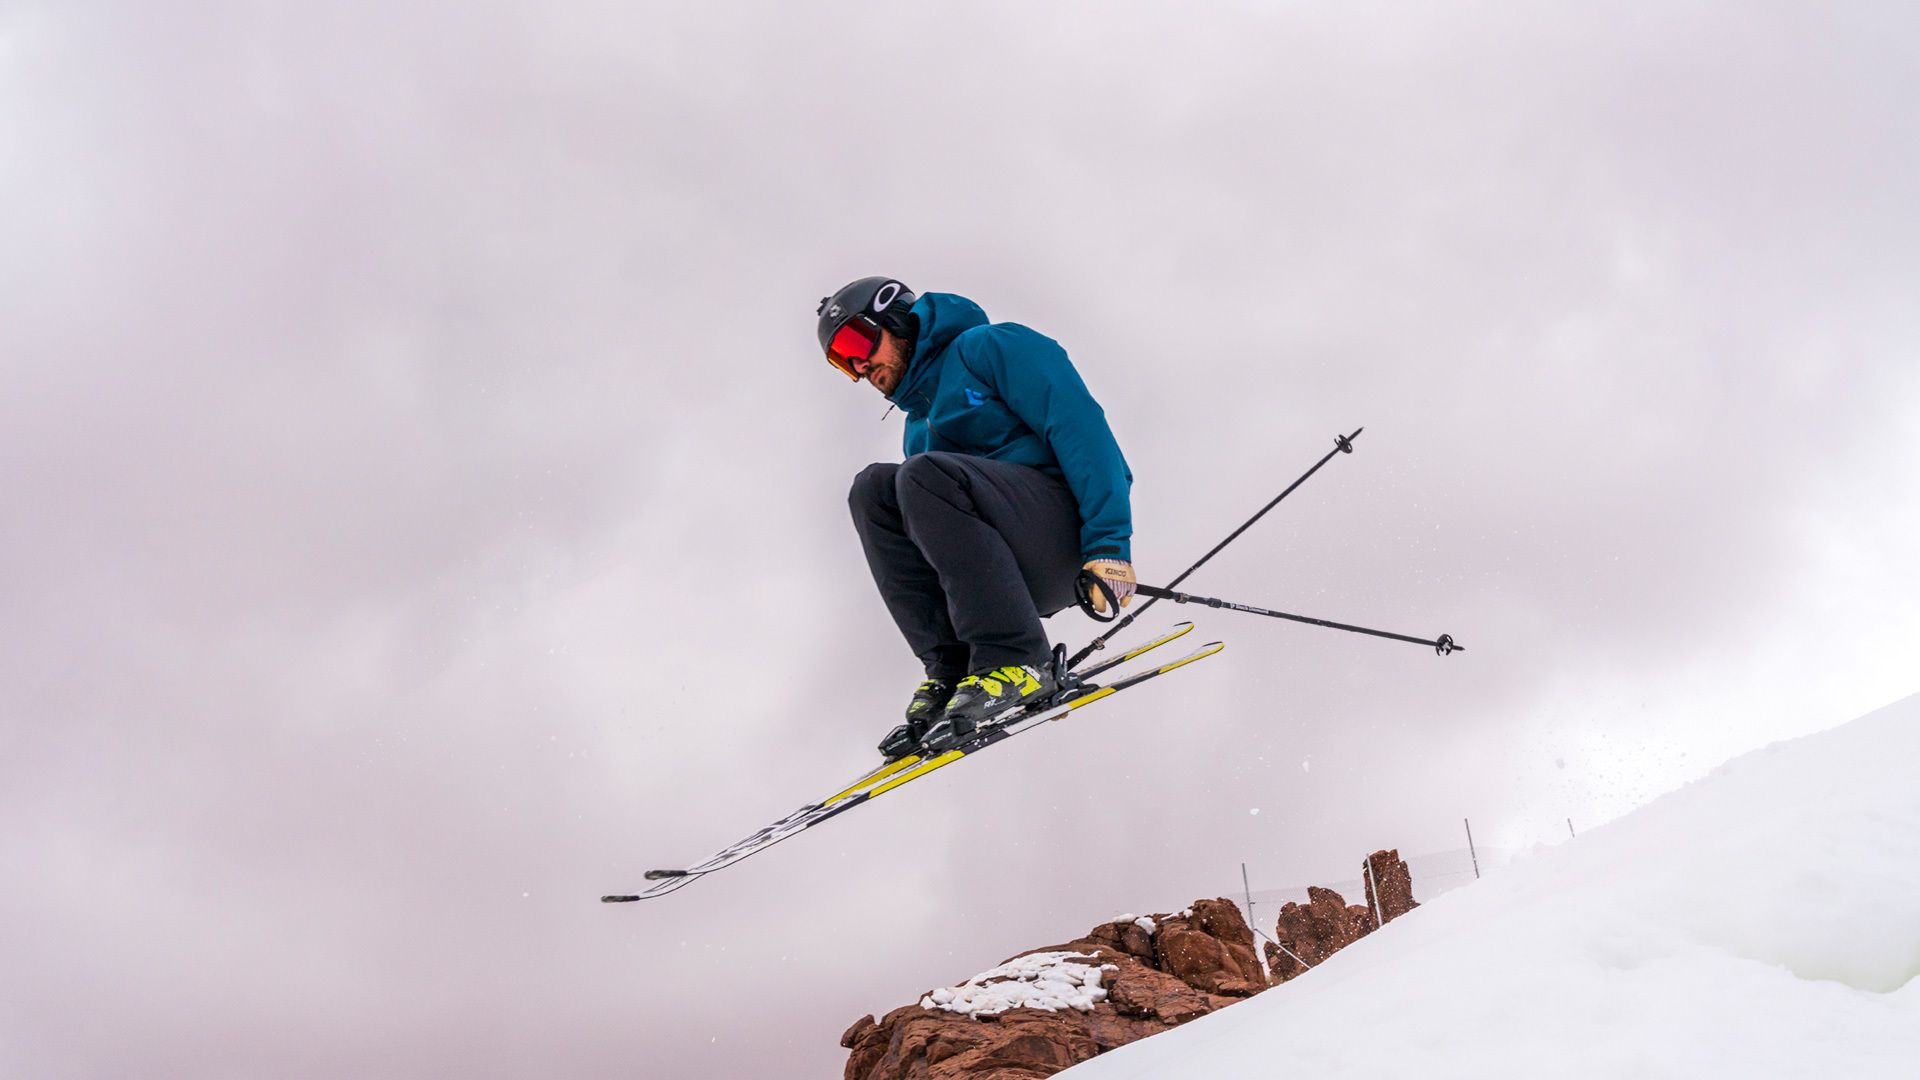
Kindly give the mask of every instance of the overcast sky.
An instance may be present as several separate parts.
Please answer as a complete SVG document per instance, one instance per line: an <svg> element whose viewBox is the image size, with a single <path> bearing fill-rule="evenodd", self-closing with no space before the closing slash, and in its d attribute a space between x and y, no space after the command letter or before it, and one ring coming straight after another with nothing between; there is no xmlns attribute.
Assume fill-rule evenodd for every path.
<svg viewBox="0 0 1920 1080"><path fill-rule="evenodd" d="M1911 4L1147 4L149 3L0 3L0 971L0 1074L24 1077L837 1076L846 1025L1114 915L1238 893L1243 860L1256 889L1347 878L1365 851L1451 849L1467 816L1484 843L1524 847L1615 816L1749 748L1844 721L1920 688L1920 303L1920 20ZM820 361L812 332L817 297L871 272L958 294L1059 338L1104 406L1134 471L1135 557L1143 581L1169 580L1358 425L1363 437L1184 587L1244 602L1465 643L1461 655L1210 610L1192 640L1228 640L1220 658L995 750L657 904L601 906L650 867L691 862L862 768L919 676L872 589L843 502L860 466L898 457L900 415ZM1049 629L1077 647L1093 625L1069 612Z"/></svg>

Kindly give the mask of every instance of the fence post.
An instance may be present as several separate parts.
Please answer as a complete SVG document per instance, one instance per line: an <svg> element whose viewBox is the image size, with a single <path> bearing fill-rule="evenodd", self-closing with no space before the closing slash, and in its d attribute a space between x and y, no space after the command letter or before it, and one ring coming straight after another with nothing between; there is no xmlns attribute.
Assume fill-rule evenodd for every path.
<svg viewBox="0 0 1920 1080"><path fill-rule="evenodd" d="M1257 924L1254 913L1254 906L1251 898L1250 885L1248 878L1246 865L1243 860L1241 866L1243 878L1243 888L1245 892L1248 924L1257 930Z"/></svg>
<svg viewBox="0 0 1920 1080"><path fill-rule="evenodd" d="M1383 927L1385 922L1377 881L1372 864L1371 856L1367 856L1363 864L1367 876L1368 890L1376 920L1376 928Z"/></svg>

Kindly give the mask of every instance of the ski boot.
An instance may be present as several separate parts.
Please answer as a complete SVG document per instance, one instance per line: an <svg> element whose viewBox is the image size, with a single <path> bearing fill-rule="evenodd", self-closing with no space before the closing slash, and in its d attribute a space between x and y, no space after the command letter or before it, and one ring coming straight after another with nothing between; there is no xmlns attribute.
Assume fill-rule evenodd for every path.
<svg viewBox="0 0 1920 1080"><path fill-rule="evenodd" d="M942 719L928 730L921 746L928 752L943 752L964 742L987 720L1009 709L1048 702L1062 690L1052 662L1043 662L1038 665L1008 665L965 677L955 687Z"/></svg>
<svg viewBox="0 0 1920 1080"><path fill-rule="evenodd" d="M954 691L954 684L946 679L930 678L918 686L905 712L906 722L894 728L879 744L879 750L888 761L896 760L916 751L932 726L944 716L949 699Z"/></svg>

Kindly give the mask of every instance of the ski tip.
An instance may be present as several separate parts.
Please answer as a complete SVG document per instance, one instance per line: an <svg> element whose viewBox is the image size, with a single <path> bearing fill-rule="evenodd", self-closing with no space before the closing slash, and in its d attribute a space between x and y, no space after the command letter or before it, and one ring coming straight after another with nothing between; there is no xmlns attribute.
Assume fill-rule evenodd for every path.
<svg viewBox="0 0 1920 1080"><path fill-rule="evenodd" d="M688 876L689 871L677 869L656 869L646 871L644 875L646 880L655 881L672 878Z"/></svg>
<svg viewBox="0 0 1920 1080"><path fill-rule="evenodd" d="M601 897L601 902L606 903L625 903L638 901L642 898L637 895L605 895Z"/></svg>

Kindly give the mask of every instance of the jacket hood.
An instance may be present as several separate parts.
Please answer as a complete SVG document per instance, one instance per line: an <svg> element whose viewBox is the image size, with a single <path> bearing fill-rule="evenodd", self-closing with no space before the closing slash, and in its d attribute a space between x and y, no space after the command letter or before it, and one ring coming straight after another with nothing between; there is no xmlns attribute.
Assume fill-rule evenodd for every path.
<svg viewBox="0 0 1920 1080"><path fill-rule="evenodd" d="M938 360L954 339L967 330L989 324L986 312L974 302L957 294L925 293L917 300L911 310L918 320L919 332L906 374L888 399L911 412L905 404L930 371L938 366Z"/></svg>

